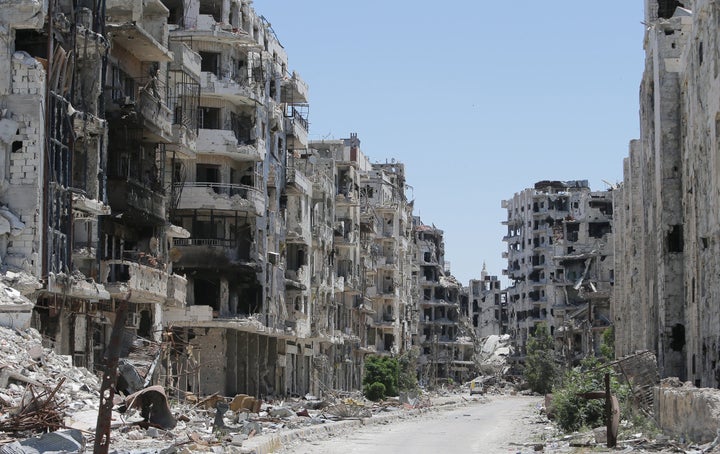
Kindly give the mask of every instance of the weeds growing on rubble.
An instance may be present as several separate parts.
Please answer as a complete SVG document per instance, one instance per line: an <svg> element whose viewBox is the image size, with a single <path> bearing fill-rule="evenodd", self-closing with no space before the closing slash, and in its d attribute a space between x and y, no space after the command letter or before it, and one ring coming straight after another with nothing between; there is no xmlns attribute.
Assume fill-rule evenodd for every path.
<svg viewBox="0 0 720 454"><path fill-rule="evenodd" d="M553 392L553 411L558 425L563 431L570 432L578 430L582 427L594 428L604 424L605 406L605 399L587 399L579 396L584 393L601 391L605 390L604 375L610 370L602 367L601 359L590 356L582 360L580 366L570 369L564 374L561 386ZM625 384L620 383L615 376L611 375L610 384L611 392L617 397L621 410L627 408L631 389Z"/></svg>

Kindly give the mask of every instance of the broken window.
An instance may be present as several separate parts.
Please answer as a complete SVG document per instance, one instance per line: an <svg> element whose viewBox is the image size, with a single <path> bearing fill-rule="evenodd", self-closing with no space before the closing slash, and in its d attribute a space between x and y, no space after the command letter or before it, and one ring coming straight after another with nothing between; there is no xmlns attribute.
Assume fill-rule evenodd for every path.
<svg viewBox="0 0 720 454"><path fill-rule="evenodd" d="M113 101L122 105L131 104L136 99L135 90L136 92L135 82L131 77L117 66L113 66L111 71L112 85L111 96Z"/></svg>
<svg viewBox="0 0 720 454"><path fill-rule="evenodd" d="M589 205L591 208L595 208L599 210L602 214L609 215L613 215L613 208L612 201L608 200L601 199L599 200L593 200L589 201Z"/></svg>
<svg viewBox="0 0 720 454"><path fill-rule="evenodd" d="M212 16L215 22L223 22L222 17L222 8L223 2L214 0L201 0L199 8L199 13L204 15L208 15Z"/></svg>
<svg viewBox="0 0 720 454"><path fill-rule="evenodd" d="M698 56L699 64L702 65L703 61L703 42L699 42L698 47Z"/></svg>
<svg viewBox="0 0 720 454"><path fill-rule="evenodd" d="M220 70L220 66L221 58L220 53L210 52L202 52L202 50L199 54L201 58L201 71L206 72L210 72L216 75L217 77L221 77Z"/></svg>
<svg viewBox="0 0 720 454"><path fill-rule="evenodd" d="M576 223L566 223L566 232L567 232L566 236L567 240L573 242L578 241L579 231L580 225Z"/></svg>
<svg viewBox="0 0 720 454"><path fill-rule="evenodd" d="M671 331L670 348L675 351L682 351L685 344L685 329L684 325L680 324L676 324L672 327Z"/></svg>
<svg viewBox="0 0 720 454"><path fill-rule="evenodd" d="M677 7L684 7L683 3L676 0L658 0L658 17L661 18L668 19L672 17Z"/></svg>
<svg viewBox="0 0 720 454"><path fill-rule="evenodd" d="M601 238L612 231L610 222L590 222L589 225L589 236L593 238Z"/></svg>
<svg viewBox="0 0 720 454"><path fill-rule="evenodd" d="M237 114L231 111L231 127L239 144L250 144L254 142L252 139L252 131L254 126L252 116L246 113L242 113ZM279 143L277 148L281 149L281 144Z"/></svg>
<svg viewBox="0 0 720 454"><path fill-rule="evenodd" d="M220 311L220 303L219 299L220 295L220 286L219 279L207 279L196 277L193 283L195 305L204 305L211 306L214 311Z"/></svg>
<svg viewBox="0 0 720 454"><path fill-rule="evenodd" d="M198 124L200 128L205 129L220 129L220 108L203 107L198 108Z"/></svg>
<svg viewBox="0 0 720 454"><path fill-rule="evenodd" d="M667 237L668 252L675 253L683 253L683 229L682 225L674 225L670 226L670 230Z"/></svg>
<svg viewBox="0 0 720 454"><path fill-rule="evenodd" d="M216 183L220 183L220 170L218 165L200 164L196 164L196 181L199 182Z"/></svg>

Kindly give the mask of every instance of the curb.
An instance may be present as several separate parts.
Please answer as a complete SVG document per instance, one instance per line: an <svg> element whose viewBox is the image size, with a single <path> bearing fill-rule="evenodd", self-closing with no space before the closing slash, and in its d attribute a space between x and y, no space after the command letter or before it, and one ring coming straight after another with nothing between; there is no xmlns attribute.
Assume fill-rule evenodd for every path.
<svg viewBox="0 0 720 454"><path fill-rule="evenodd" d="M456 409L478 401L463 401L444 405L435 405L428 407L413 409L405 412L397 411L388 414L359 419L345 420L280 432L269 435L246 440L241 448L240 452L244 454L271 454L292 442L301 439L306 439L310 440L335 435L343 429L355 427L382 424L386 424L392 421L414 417L426 413Z"/></svg>

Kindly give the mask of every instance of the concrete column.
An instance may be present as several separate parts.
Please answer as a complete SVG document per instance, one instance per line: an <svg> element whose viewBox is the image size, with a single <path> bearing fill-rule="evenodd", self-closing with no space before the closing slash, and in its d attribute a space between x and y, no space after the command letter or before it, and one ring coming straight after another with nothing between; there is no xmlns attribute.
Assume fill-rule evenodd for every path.
<svg viewBox="0 0 720 454"><path fill-rule="evenodd" d="M226 367L226 394L229 396L233 396L239 393L238 388L237 352L238 348L238 333L234 330L227 330L227 344Z"/></svg>
<svg viewBox="0 0 720 454"><path fill-rule="evenodd" d="M219 297L220 299L219 303L220 303L219 309L220 314L225 315L230 315L229 298L229 283L227 277L221 277L220 282L220 293Z"/></svg>
<svg viewBox="0 0 720 454"><path fill-rule="evenodd" d="M260 368L260 358L259 353L260 335L252 333L248 337L248 354L247 358L248 374L248 394L260 397L260 388L259 386L260 376L259 372Z"/></svg>
<svg viewBox="0 0 720 454"><path fill-rule="evenodd" d="M237 390L241 393L251 394L248 388L247 376L248 364L248 333L244 332L238 332L237 339L237 351L236 355L237 361L237 366L236 370L237 378Z"/></svg>
<svg viewBox="0 0 720 454"><path fill-rule="evenodd" d="M190 278L187 279L186 292L186 303L188 306L195 305L194 290L194 279Z"/></svg>

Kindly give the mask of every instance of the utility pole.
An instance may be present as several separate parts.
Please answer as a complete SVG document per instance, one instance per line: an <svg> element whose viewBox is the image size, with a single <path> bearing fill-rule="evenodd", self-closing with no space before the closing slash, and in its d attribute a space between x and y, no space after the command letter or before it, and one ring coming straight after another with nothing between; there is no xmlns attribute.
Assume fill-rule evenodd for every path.
<svg viewBox="0 0 720 454"><path fill-rule="evenodd" d="M100 394L100 405L98 414L93 452L96 454L107 454L109 450L110 440L110 429L114 396L116 391L117 377L117 368L128 311L129 305L130 293L128 293L127 298L120 301L116 307L115 314L115 320L109 344L106 362L104 370Z"/></svg>

